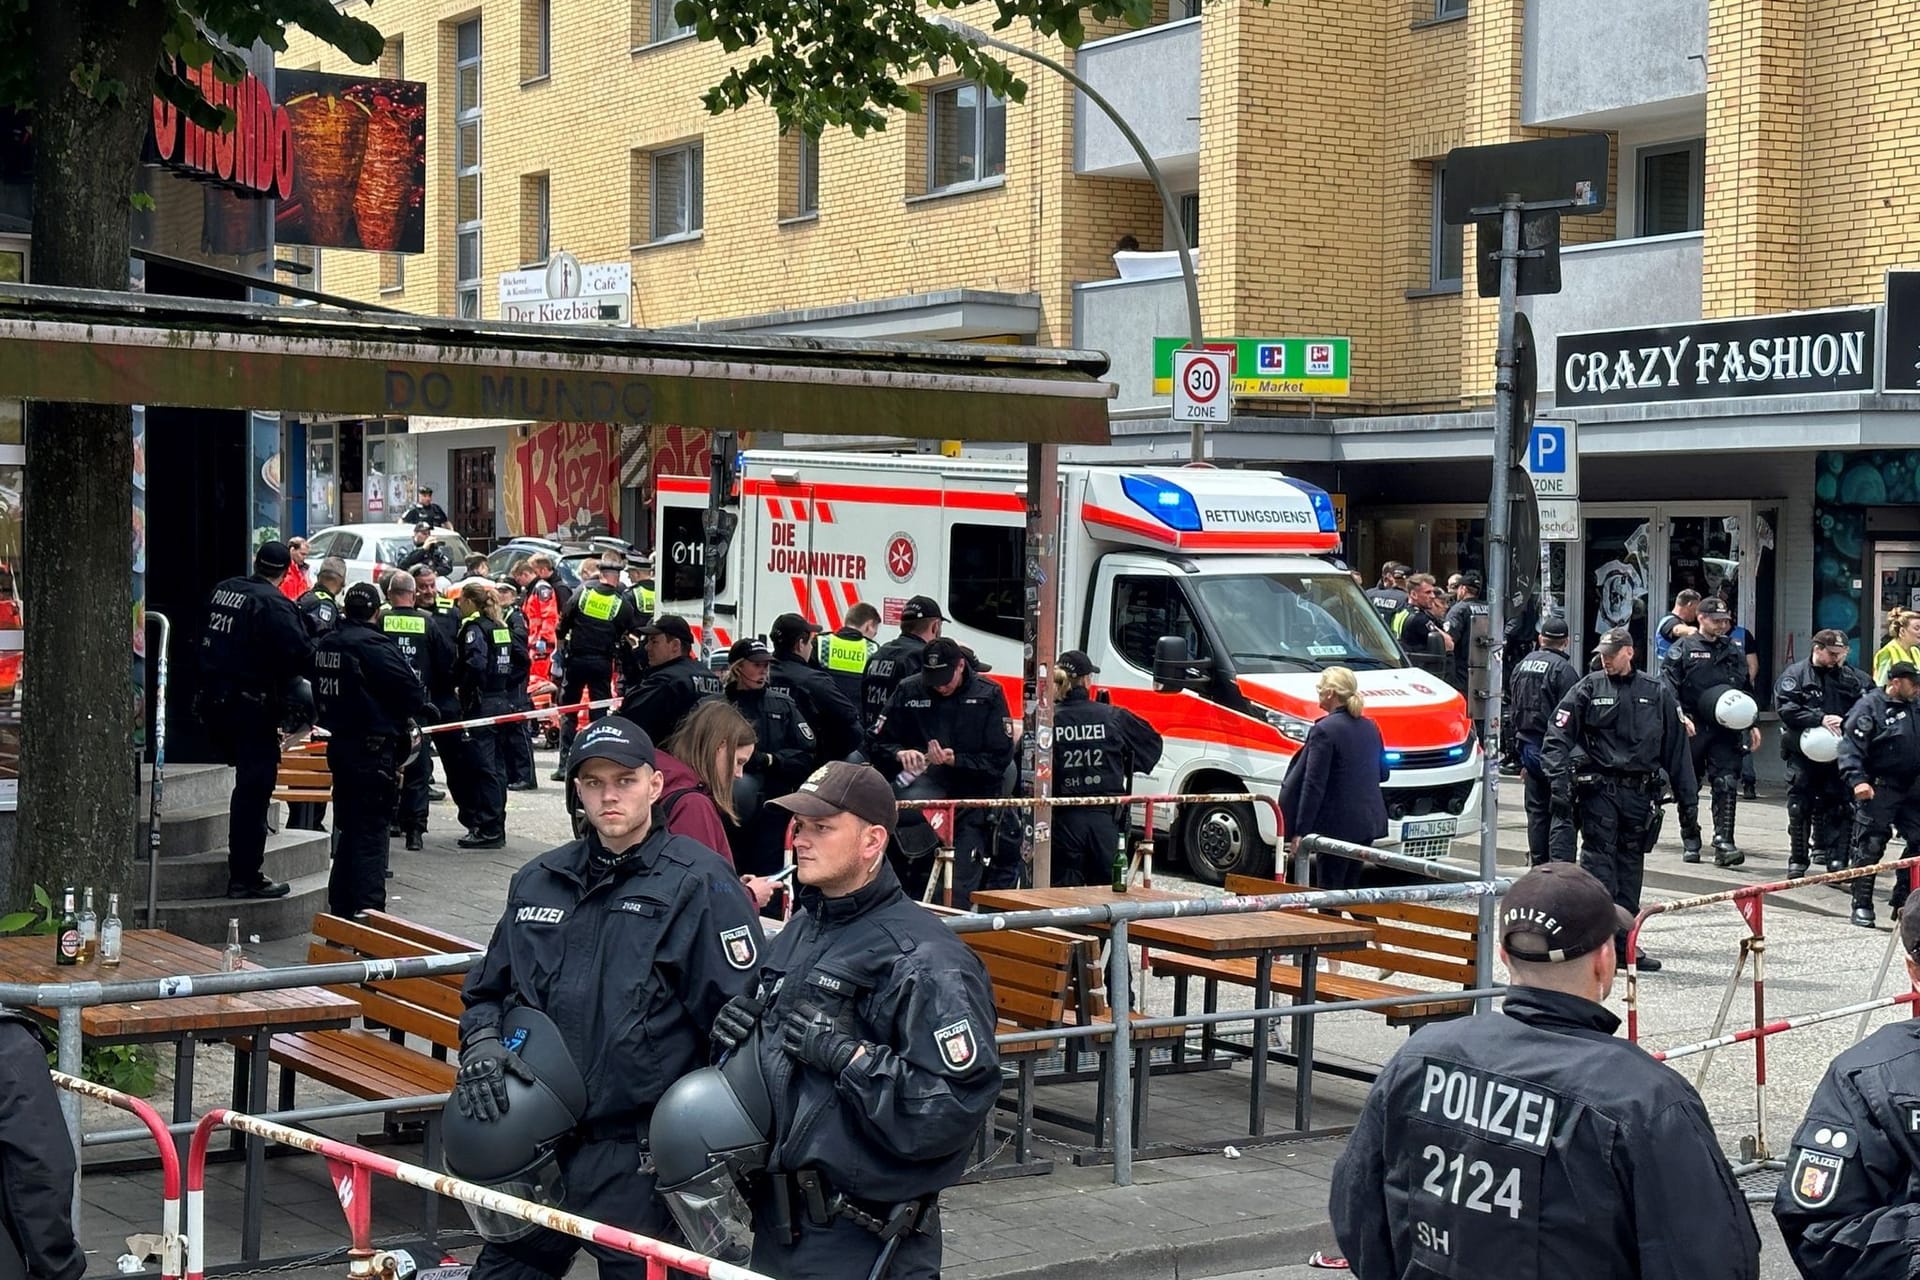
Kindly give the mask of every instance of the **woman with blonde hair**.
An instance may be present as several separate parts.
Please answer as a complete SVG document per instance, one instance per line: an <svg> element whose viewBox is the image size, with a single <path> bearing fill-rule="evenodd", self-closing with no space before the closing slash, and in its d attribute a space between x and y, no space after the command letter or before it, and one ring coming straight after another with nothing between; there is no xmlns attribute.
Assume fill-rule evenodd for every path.
<svg viewBox="0 0 1920 1280"><path fill-rule="evenodd" d="M1888 669L1894 662L1910 662L1920 666L1920 612L1907 609L1895 608L1888 613L1886 621L1886 641L1875 655L1873 669L1875 683L1884 686Z"/></svg>
<svg viewBox="0 0 1920 1280"><path fill-rule="evenodd" d="M658 809L668 830L697 840L734 866L727 823L739 824L733 801L733 788L757 747L757 733L752 723L727 701L712 698L696 705L656 753L656 767L663 781ZM741 875L741 880L759 908L766 908L781 887L779 882L763 876Z"/></svg>
<svg viewBox="0 0 1920 1280"><path fill-rule="evenodd" d="M1319 707L1325 713L1310 730L1282 785L1281 802L1288 852L1293 852L1302 836L1319 835L1367 846L1387 835L1388 823L1381 785L1389 775L1379 728L1364 715L1364 702L1353 670L1335 665L1322 672L1317 683ZM1338 856L1316 861L1311 881L1317 888L1334 889L1358 888L1363 864Z"/></svg>

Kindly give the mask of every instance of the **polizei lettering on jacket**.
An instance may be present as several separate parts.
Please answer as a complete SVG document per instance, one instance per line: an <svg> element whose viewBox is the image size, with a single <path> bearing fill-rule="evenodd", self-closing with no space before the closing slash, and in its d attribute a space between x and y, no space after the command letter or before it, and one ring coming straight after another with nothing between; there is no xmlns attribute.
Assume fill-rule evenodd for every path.
<svg viewBox="0 0 1920 1280"><path fill-rule="evenodd" d="M1558 1099L1555 1095L1534 1090L1447 1063L1428 1062L1425 1067L1418 1110L1453 1127L1476 1131L1492 1137L1514 1140L1544 1152L1552 1139Z"/></svg>
<svg viewBox="0 0 1920 1280"><path fill-rule="evenodd" d="M1063 724L1055 722L1054 733L1057 740L1070 743L1075 742L1103 741L1107 740L1106 723L1096 723L1080 725L1072 724Z"/></svg>

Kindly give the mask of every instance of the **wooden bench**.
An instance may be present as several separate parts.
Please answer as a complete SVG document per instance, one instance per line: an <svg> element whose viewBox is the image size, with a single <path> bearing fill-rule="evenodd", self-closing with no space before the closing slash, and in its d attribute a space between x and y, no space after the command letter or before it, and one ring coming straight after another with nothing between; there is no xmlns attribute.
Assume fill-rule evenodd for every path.
<svg viewBox="0 0 1920 1280"><path fill-rule="evenodd" d="M298 744L282 751L277 771L272 799L289 805L302 804L329 804L331 797L331 777L323 742L307 744Z"/></svg>

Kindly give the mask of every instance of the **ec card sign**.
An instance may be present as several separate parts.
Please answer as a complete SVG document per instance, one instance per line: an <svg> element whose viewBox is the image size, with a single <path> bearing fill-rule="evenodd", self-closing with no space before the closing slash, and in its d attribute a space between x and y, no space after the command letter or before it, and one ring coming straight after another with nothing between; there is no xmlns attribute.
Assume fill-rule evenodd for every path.
<svg viewBox="0 0 1920 1280"><path fill-rule="evenodd" d="M1796 395L1874 390L1876 371L1875 350L1876 308L1859 307L1644 328L1563 334L1557 343L1555 379L1558 408Z"/></svg>

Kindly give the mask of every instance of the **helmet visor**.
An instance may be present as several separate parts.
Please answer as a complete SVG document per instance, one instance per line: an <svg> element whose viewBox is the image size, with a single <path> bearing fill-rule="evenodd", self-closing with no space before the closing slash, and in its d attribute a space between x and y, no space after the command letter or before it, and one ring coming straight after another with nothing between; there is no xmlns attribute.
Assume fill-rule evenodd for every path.
<svg viewBox="0 0 1920 1280"><path fill-rule="evenodd" d="M532 1167L504 1182L488 1184L489 1189L546 1207L557 1209L562 1207L566 1194L566 1183L557 1160L550 1152L547 1157ZM527 1219L466 1202L466 1208L478 1234L490 1243L508 1243L521 1239L537 1229L537 1224Z"/></svg>
<svg viewBox="0 0 1920 1280"><path fill-rule="evenodd" d="M738 1184L724 1163L718 1162L676 1187L661 1189L662 1197L692 1250L724 1262L743 1264L752 1256L751 1215Z"/></svg>

